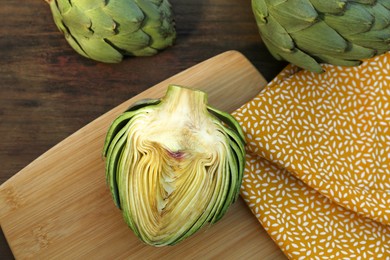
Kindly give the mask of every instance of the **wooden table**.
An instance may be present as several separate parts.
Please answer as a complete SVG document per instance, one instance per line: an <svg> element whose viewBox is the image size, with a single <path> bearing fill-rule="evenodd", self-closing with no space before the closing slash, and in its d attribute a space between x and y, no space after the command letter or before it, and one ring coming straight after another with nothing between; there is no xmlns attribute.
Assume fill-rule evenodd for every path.
<svg viewBox="0 0 390 260"><path fill-rule="evenodd" d="M174 46L167 49L156 56L143 58L128 58L119 64L105 64L86 59L76 53L67 43L54 24L48 5L42 0L22 2L13 0L2 0L0 8L0 134L2 138L0 148L0 185L48 149L85 125L119 104L161 81L202 61L228 50L238 50L249 59L267 80L271 80L286 64L275 60L269 53L261 41L251 10L250 1L228 0L217 0L209 1L171 0L176 17L177 39ZM13 259L12 255L2 234L0 240L0 259Z"/></svg>

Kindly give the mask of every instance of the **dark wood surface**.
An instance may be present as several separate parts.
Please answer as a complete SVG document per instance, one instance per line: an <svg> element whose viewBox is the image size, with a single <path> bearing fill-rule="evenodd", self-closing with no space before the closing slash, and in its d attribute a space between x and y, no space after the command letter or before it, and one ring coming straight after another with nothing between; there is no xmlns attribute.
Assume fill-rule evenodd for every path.
<svg viewBox="0 0 390 260"><path fill-rule="evenodd" d="M0 12L0 135L1 139L0 152L0 185L11 177L48 149L85 125L119 104L170 76L225 51L236 50L244 54L264 76L267 80L271 80L287 63L274 60L263 44L257 30L250 6L250 1L234 0L171 0L175 14L177 34L175 45L152 57L136 58L126 58L121 64L104 64L89 60L77 54L67 43L53 22L49 7L43 0L29 1L1 0ZM0 233L0 259L13 259L12 254L3 235Z"/></svg>

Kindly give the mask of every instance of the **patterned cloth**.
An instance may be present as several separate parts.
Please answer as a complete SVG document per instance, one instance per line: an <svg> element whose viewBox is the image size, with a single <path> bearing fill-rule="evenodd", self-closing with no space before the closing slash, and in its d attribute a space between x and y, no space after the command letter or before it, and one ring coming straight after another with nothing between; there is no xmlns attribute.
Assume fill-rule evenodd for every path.
<svg viewBox="0 0 390 260"><path fill-rule="evenodd" d="M292 65L288 66L255 98L233 113L242 126L246 135L248 155L241 195L270 235L290 259L344 259L348 258L379 259L390 258L390 52L366 61L358 67L343 67L324 65L325 73L317 74L300 70Z"/></svg>

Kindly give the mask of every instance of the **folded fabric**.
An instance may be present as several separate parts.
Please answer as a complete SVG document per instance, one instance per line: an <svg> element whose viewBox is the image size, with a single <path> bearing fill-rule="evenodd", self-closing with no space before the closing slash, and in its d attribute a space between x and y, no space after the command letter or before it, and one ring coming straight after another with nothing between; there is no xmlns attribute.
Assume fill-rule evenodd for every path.
<svg viewBox="0 0 390 260"><path fill-rule="evenodd" d="M290 258L308 257L313 258L355 258L359 256L365 258L373 257L377 259L390 257L390 58L390 52L366 61L358 67L343 67L328 65L323 65L325 73L317 74L302 70L290 65L277 76L259 95L236 111L234 115L243 127L247 140L248 160L242 188L242 196L274 240Z"/></svg>

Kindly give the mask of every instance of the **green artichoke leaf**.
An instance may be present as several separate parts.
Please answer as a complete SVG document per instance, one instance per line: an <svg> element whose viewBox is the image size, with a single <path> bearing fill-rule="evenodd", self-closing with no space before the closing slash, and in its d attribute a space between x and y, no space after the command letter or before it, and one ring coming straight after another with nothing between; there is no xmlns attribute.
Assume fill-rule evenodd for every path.
<svg viewBox="0 0 390 260"><path fill-rule="evenodd" d="M323 70L320 64L310 55L296 48L293 50L289 51L285 51L281 50L278 46L276 46L265 38L263 38L263 40L268 49L275 58L281 60L283 59L297 65L298 66L305 69L319 73L323 72Z"/></svg>
<svg viewBox="0 0 390 260"><path fill-rule="evenodd" d="M83 56L87 58L89 58L88 54L86 53L85 52L77 41L72 35L68 33L63 33L65 34L65 38L66 40L73 49L78 53Z"/></svg>
<svg viewBox="0 0 390 260"><path fill-rule="evenodd" d="M344 52L337 55L337 58L341 59L354 60L360 60L364 59L368 57L373 57L376 53L373 49L369 48L366 48L356 44L353 44L349 43L347 48Z"/></svg>
<svg viewBox="0 0 390 260"><path fill-rule="evenodd" d="M117 118L111 125L106 135L105 141L103 149L103 156L106 157L113 158L113 160L108 161L106 164L106 181L110 189L115 205L121 209L118 189L116 184L117 182L117 174L119 158L124 146L126 139L125 135L127 128L126 126L134 115L131 111L124 113Z"/></svg>
<svg viewBox="0 0 390 260"><path fill-rule="evenodd" d="M118 25L118 32L122 32L126 34L130 37L129 33L135 32L141 29L143 20L145 19L145 15L139 7L134 1L110 0L104 8L104 12L108 15L113 18Z"/></svg>
<svg viewBox="0 0 390 260"><path fill-rule="evenodd" d="M259 23L263 22L264 23L268 22L266 20L269 14L267 5L266 4L264 0L252 0L251 3L253 12L255 12L255 17L257 17Z"/></svg>
<svg viewBox="0 0 390 260"><path fill-rule="evenodd" d="M107 38L112 35L115 35L117 30L117 25L113 18L106 14L102 8L97 8L95 9L90 9L84 12L85 16L90 18L91 22L90 30L92 30L95 38L96 37Z"/></svg>
<svg viewBox="0 0 390 260"><path fill-rule="evenodd" d="M107 157L114 158L110 162L106 164L106 182L109 187L115 206L121 209L121 202L119 197L119 193L117 184L118 172L118 167L120 159L120 156L123 150L126 140L125 131L119 131L117 135L112 142L111 149L107 152Z"/></svg>
<svg viewBox="0 0 390 260"><path fill-rule="evenodd" d="M88 16L84 15L84 12L81 10L76 6L74 6L66 12L61 14L62 18L62 22L67 28L69 32L72 36L78 35L82 35L82 37L87 38L89 38L93 36L93 31L90 30L91 26L92 26L92 22Z"/></svg>
<svg viewBox="0 0 390 260"><path fill-rule="evenodd" d="M311 26L317 21L318 14L312 5L309 0L290 0L284 2L277 5L270 6L269 12L283 27L288 33L291 33L299 31ZM293 24L291 21L294 20Z"/></svg>
<svg viewBox="0 0 390 260"><path fill-rule="evenodd" d="M347 38L351 41L361 46L374 49L378 54L383 53L389 50L390 50L390 27L385 30L379 31L371 31L359 34L352 35L348 35Z"/></svg>
<svg viewBox="0 0 390 260"><path fill-rule="evenodd" d="M386 0L377 0L378 4L379 3L386 8L390 10L390 1Z"/></svg>
<svg viewBox="0 0 390 260"><path fill-rule="evenodd" d="M57 4L53 4L53 1L50 5L51 13L52 11L54 21L58 29L65 34L65 38L69 33L69 32L65 25L63 24L62 20L62 16L61 12L62 12L60 8Z"/></svg>
<svg viewBox="0 0 390 260"><path fill-rule="evenodd" d="M128 112L140 109L140 108L148 106L155 105L159 104L161 101L160 99L141 99L143 100L139 100L130 106L126 111L127 112Z"/></svg>
<svg viewBox="0 0 390 260"><path fill-rule="evenodd" d="M338 15L334 15L330 14L323 17L324 22L333 28L339 33L343 35L347 35L365 32L370 30L374 24L375 18L370 12L368 8L363 6L359 4L349 4L342 16ZM348 24L348 26L345 25Z"/></svg>
<svg viewBox="0 0 390 260"><path fill-rule="evenodd" d="M114 139L122 129L124 129L129 120L134 116L134 113L131 113L132 110L128 111L127 111L116 118L111 124L108 130L106 135L105 140L103 151L103 156L108 156L109 151L109 147L111 150L115 147L110 144L112 144Z"/></svg>
<svg viewBox="0 0 390 260"><path fill-rule="evenodd" d="M258 26L261 33L262 37L266 39L274 45L285 52L289 52L293 50L295 47L293 40L286 30L275 20L273 16L270 15L267 20L267 24L259 23L258 22Z"/></svg>
<svg viewBox="0 0 390 260"><path fill-rule="evenodd" d="M88 0L67 0L69 1L71 5L76 6L80 9L83 10L88 10L99 9L106 5L107 0L92 0L94 1ZM60 0L56 0L58 1Z"/></svg>
<svg viewBox="0 0 390 260"><path fill-rule="evenodd" d="M240 172L244 171L245 163L244 161L240 159L237 155L240 154L245 154L245 148L243 144L241 139L238 138L235 132L230 129L224 129L228 135L230 147L225 148L230 151L226 159L226 170L230 172ZM228 195L223 195L229 199L224 200L220 200L223 202L219 210L215 215L211 223L214 223L220 220L227 211L231 204L237 200L239 195L239 191L241 184L242 180L242 176L238 179L233 176L229 179L229 185L231 186L227 189ZM223 127L222 125L219 126Z"/></svg>
<svg viewBox="0 0 390 260"><path fill-rule="evenodd" d="M348 45L345 39L323 21L320 21L303 30L299 31L299 33L292 33L291 35L295 42L298 47L299 45L301 49L309 53L318 54L328 54L332 55L342 53L347 49Z"/></svg>
<svg viewBox="0 0 390 260"><path fill-rule="evenodd" d="M327 1L321 0L310 0L311 3L314 7L319 13L325 13L341 15L344 11L347 3L347 0L325 0Z"/></svg>
<svg viewBox="0 0 390 260"><path fill-rule="evenodd" d="M150 47L157 49L161 49L168 44L168 46L171 42L171 35L175 35L175 31L171 25L173 22L173 18L169 11L170 4L167 0L162 1L161 5L157 6L149 1L145 0L135 0L138 4L146 14L146 18L144 22L144 26L142 30L149 35L153 35L157 36L150 41Z"/></svg>
<svg viewBox="0 0 390 260"><path fill-rule="evenodd" d="M325 62L328 63L335 65L342 66L357 66L361 64L362 62L359 60L348 60L340 58L337 58L333 56L329 55L324 55L320 54L322 55L318 55L318 59L319 58Z"/></svg>
<svg viewBox="0 0 390 260"><path fill-rule="evenodd" d="M367 5L371 5L375 4L377 0L349 0L349 2L354 2Z"/></svg>
<svg viewBox="0 0 390 260"><path fill-rule="evenodd" d="M150 56L154 55L159 51L155 49L150 47L146 47L144 48L143 48L139 50L134 50L130 53L129 51L129 53L134 56Z"/></svg>
<svg viewBox="0 0 390 260"><path fill-rule="evenodd" d="M62 14L67 12L71 9L72 5L70 1L60 1L54 0L51 4L50 6L53 7L53 4L57 10ZM55 15L54 17L56 17ZM59 17L58 15L57 17Z"/></svg>
<svg viewBox="0 0 390 260"><path fill-rule="evenodd" d="M107 38L115 47L129 54L132 54L137 51L142 50L145 48L149 50L150 50L151 54L149 55L155 54L158 50L148 47L151 40L151 38L146 34L143 31L139 30L140 31L126 33L126 32L118 34L112 36Z"/></svg>
<svg viewBox="0 0 390 260"><path fill-rule="evenodd" d="M105 39L97 38L77 38L77 42L80 47L85 53L88 57L97 61L108 63L117 63L121 61L123 57L122 53L110 44L110 42Z"/></svg>
<svg viewBox="0 0 390 260"><path fill-rule="evenodd" d="M389 28L390 26L390 10L385 7L384 5L380 4L376 4L370 9L372 12L373 17L375 17L375 20L374 25L372 28L372 30L390 30Z"/></svg>
<svg viewBox="0 0 390 260"><path fill-rule="evenodd" d="M102 153L106 158L106 179L114 201L121 210L126 223L144 243L155 246L173 245L190 236L206 225L214 223L223 217L229 207L238 197L245 165L245 141L242 130L233 117L207 104L207 94L201 91L174 85L169 85L165 96L158 100L144 100L137 103L113 121L107 133Z"/></svg>
<svg viewBox="0 0 390 260"><path fill-rule="evenodd" d="M286 2L289 0L265 0L267 4L269 7L281 4Z"/></svg>

